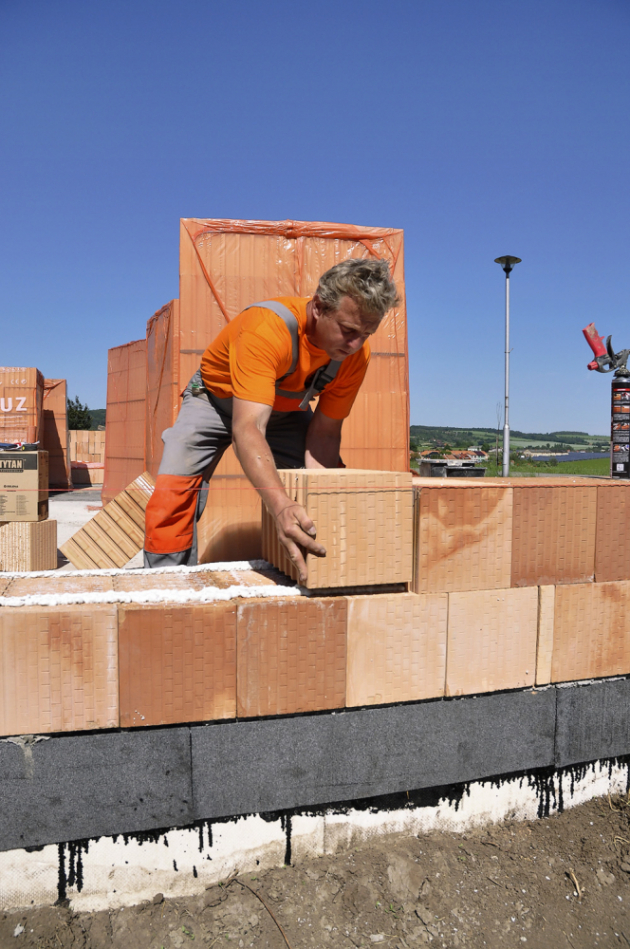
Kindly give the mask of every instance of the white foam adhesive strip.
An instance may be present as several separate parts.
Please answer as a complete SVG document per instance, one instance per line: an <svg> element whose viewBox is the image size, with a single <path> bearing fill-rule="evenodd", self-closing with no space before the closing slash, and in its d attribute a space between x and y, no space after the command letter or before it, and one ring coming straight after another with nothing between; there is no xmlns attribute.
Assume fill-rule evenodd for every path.
<svg viewBox="0 0 630 949"><path fill-rule="evenodd" d="M290 598L303 595L299 589L293 586L251 586L233 585L223 589L209 586L199 590L153 590L126 592L117 591L30 595L19 597L0 597L0 607L18 607L39 606L50 607L89 604L167 604L171 605L203 603L232 600L238 598L259 598L263 597Z"/></svg>
<svg viewBox="0 0 630 949"><path fill-rule="evenodd" d="M264 560L258 560L210 563L194 566L172 566L149 569L141 568L116 568L68 571L52 570L47 571L5 572L0 571L0 577L9 579L18 578L113 576L139 576L147 575L197 573L208 571L217 571L221 572L271 569L275 569L271 564Z"/></svg>

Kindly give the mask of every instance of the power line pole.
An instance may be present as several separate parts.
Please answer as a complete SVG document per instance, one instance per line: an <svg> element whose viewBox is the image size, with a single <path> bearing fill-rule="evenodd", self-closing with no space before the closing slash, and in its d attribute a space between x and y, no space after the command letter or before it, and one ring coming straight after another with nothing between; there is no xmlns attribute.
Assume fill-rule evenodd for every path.
<svg viewBox="0 0 630 949"><path fill-rule="evenodd" d="M502 477L509 477L510 454L509 407L509 360L510 352L509 343L510 315L509 280L511 271L516 264L522 262L520 258L507 255L495 259L496 263L500 264L506 275L505 286L505 396L503 442Z"/></svg>

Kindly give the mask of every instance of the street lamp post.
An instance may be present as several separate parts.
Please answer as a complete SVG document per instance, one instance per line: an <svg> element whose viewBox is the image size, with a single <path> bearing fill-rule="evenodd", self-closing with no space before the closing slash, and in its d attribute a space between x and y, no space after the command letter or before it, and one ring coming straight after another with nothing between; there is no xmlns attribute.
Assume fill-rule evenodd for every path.
<svg viewBox="0 0 630 949"><path fill-rule="evenodd" d="M505 397L503 443L502 476L508 478L510 460L509 456L510 448L509 413L509 357L510 353L509 342L509 292L510 274L514 266L522 261L517 257L507 255L495 259L496 263L500 264L506 275L505 288Z"/></svg>

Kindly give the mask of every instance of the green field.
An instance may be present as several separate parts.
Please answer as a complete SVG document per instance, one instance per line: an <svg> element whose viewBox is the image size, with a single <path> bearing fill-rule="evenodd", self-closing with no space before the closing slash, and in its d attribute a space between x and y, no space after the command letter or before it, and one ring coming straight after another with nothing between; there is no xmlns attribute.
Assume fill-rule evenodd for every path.
<svg viewBox="0 0 630 949"><path fill-rule="evenodd" d="M608 476L610 472L610 465L609 458L569 462L560 462L555 465L544 463L533 464L521 463L511 464L510 469L511 476L548 476L561 477L573 475ZM486 465L486 477L496 476L497 469L493 461ZM501 468L499 464L498 472L500 476Z"/></svg>

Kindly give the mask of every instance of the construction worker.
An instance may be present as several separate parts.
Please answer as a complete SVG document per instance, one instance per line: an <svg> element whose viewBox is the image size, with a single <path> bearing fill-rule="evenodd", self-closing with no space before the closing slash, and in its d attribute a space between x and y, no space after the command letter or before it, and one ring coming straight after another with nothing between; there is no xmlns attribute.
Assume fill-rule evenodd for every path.
<svg viewBox="0 0 630 949"><path fill-rule="evenodd" d="M197 564L196 525L208 497L207 484L230 442L245 473L275 521L279 539L298 568L302 582L306 581L306 565L300 548L321 557L326 552L316 538L316 528L306 511L286 495L276 468L339 467L342 423L349 413L366 372L370 353L368 337L376 331L384 315L397 301L396 289L385 261L349 259L338 264L322 275L313 299L286 297L254 303L230 322L204 352L200 368L186 388L176 424L163 433L164 449L154 492L147 507L144 561L147 567ZM316 394L320 396L314 413L308 404Z"/></svg>

